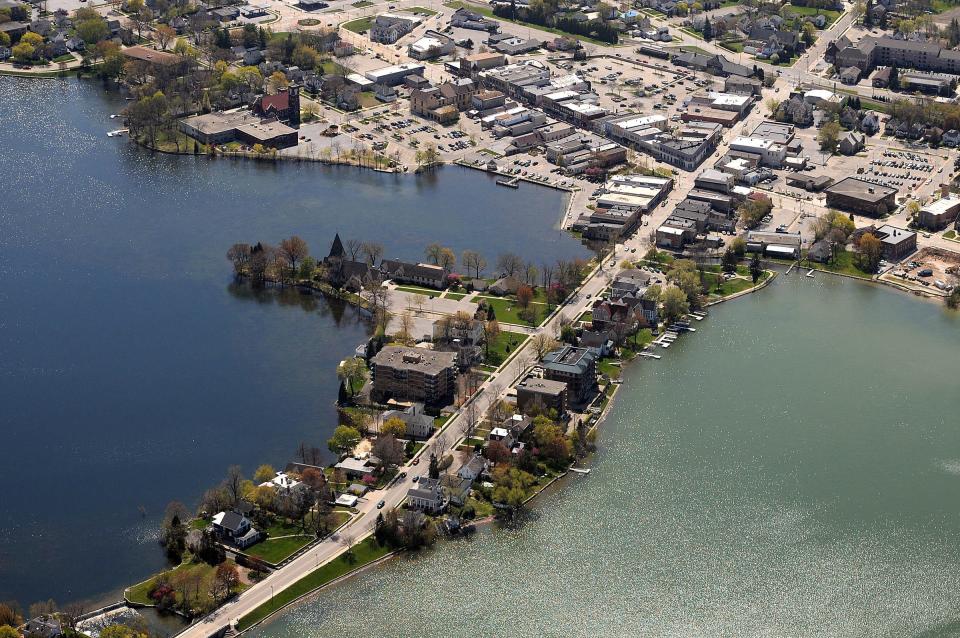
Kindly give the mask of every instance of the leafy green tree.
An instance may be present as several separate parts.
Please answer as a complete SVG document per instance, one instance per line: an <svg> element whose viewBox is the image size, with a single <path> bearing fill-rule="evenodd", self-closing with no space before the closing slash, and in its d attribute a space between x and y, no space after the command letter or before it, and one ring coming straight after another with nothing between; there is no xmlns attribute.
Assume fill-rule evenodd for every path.
<svg viewBox="0 0 960 638"><path fill-rule="evenodd" d="M494 488L492 492L492 500L507 507L504 512L511 518L522 508L524 503L530 495L532 487L536 482L536 478L530 473L508 465L500 465L494 471Z"/></svg>
<svg viewBox="0 0 960 638"><path fill-rule="evenodd" d="M6 32L0 32L0 46L9 47L11 42L10 37Z"/></svg>
<svg viewBox="0 0 960 638"><path fill-rule="evenodd" d="M340 425L335 430L333 435L328 441L328 448L332 451L338 453L351 450L358 444L361 439L360 432L355 428L344 425Z"/></svg>
<svg viewBox="0 0 960 638"><path fill-rule="evenodd" d="M384 422L380 429L380 435L391 435L398 439L404 437L406 434L406 423L398 417L392 417Z"/></svg>
<svg viewBox="0 0 960 638"><path fill-rule="evenodd" d="M78 22L75 26L78 35L87 45L92 45L108 38L110 33L106 20L98 15L95 17L91 17Z"/></svg>
<svg viewBox="0 0 960 638"><path fill-rule="evenodd" d="M664 290L662 294L663 312L666 323L671 323L685 315L690 311L690 308L687 296L681 289L675 286L670 286Z"/></svg>
<svg viewBox="0 0 960 638"><path fill-rule="evenodd" d="M873 273L877 271L882 257L882 243L876 236L871 233L865 233L859 240L857 247L858 249L858 259L860 268L866 272Z"/></svg>
<svg viewBox="0 0 960 638"><path fill-rule="evenodd" d="M253 480L255 484L259 485L271 481L277 475L275 470L270 464L262 464L257 469L254 474Z"/></svg>
<svg viewBox="0 0 960 638"><path fill-rule="evenodd" d="M354 396L361 388L366 379L366 375L367 371L365 362L361 358L354 357L346 360L339 366L337 372L338 376L345 384L350 395Z"/></svg>
<svg viewBox="0 0 960 638"><path fill-rule="evenodd" d="M20 634L15 628L9 625L0 625L0 638L20 638Z"/></svg>
<svg viewBox="0 0 960 638"><path fill-rule="evenodd" d="M754 253L749 266L749 269L753 283L756 284L763 272L763 269L759 257L759 253Z"/></svg>
<svg viewBox="0 0 960 638"><path fill-rule="evenodd" d="M840 125L836 122L827 122L820 130L817 137L821 151L832 153L836 152L839 141L839 137L841 130Z"/></svg>

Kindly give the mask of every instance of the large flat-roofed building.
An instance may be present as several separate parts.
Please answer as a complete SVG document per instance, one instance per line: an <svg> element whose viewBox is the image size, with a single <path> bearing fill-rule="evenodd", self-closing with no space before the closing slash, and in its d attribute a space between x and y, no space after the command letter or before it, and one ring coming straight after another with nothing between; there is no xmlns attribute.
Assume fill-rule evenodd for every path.
<svg viewBox="0 0 960 638"><path fill-rule="evenodd" d="M381 84L389 86L395 86L403 83L405 77L409 75L423 75L425 70L424 66L420 64L408 63L379 68L365 73L365 77L376 84Z"/></svg>
<svg viewBox="0 0 960 638"><path fill-rule="evenodd" d="M562 382L567 385L569 403L581 403L586 401L591 395L596 385L596 366L597 352L591 348L579 348L571 346L564 346L545 355L542 362L545 379Z"/></svg>
<svg viewBox="0 0 960 638"><path fill-rule="evenodd" d="M882 252L883 258L889 261L899 261L917 251L917 233L889 225L883 225L877 229L873 234L881 241Z"/></svg>
<svg viewBox="0 0 960 638"><path fill-rule="evenodd" d="M958 219L958 213L960 213L960 197L951 195L937 200L922 207L919 212L918 224L923 228L930 230L939 230L948 226Z"/></svg>
<svg viewBox="0 0 960 638"><path fill-rule="evenodd" d="M284 148L296 145L298 141L297 130L274 119L265 119L248 112L241 111L230 113L216 112L185 118L179 121L178 126L183 133L207 145L225 144L236 141L278 148Z"/></svg>
<svg viewBox="0 0 960 638"><path fill-rule="evenodd" d="M827 206L855 212L872 216L882 216L887 214L895 208L896 204L895 200L897 189L892 187L877 184L853 177L848 177L825 189Z"/></svg>
<svg viewBox="0 0 960 638"><path fill-rule="evenodd" d="M776 258L792 259L799 257L802 244L802 239L800 233L775 233L759 231L748 231L746 238L746 251L764 254Z"/></svg>
<svg viewBox="0 0 960 638"><path fill-rule="evenodd" d="M377 15L372 22L369 29L369 38L373 42L392 44L411 31L421 23L421 19L412 14L402 13L388 13Z"/></svg>
<svg viewBox="0 0 960 638"><path fill-rule="evenodd" d="M456 354L452 352L442 352L419 348L413 348L398 346L386 346L371 359L373 383L373 393L377 399L393 398L424 402L428 404L441 404L452 398L456 382Z"/></svg>
<svg viewBox="0 0 960 638"><path fill-rule="evenodd" d="M423 37L408 45L408 54L411 58L419 60L427 60L450 54L455 50L453 39L443 34L433 30L427 30Z"/></svg>
<svg viewBox="0 0 960 638"><path fill-rule="evenodd" d="M567 384L561 381L532 377L528 377L517 385L517 406L520 414L529 414L533 412L543 413L548 410L555 410L558 416L565 413L567 409Z"/></svg>
<svg viewBox="0 0 960 638"><path fill-rule="evenodd" d="M954 74L960 74L960 51L944 48L935 42L924 42L912 40L900 40L890 37L878 37L866 36L856 44L848 46L836 54L836 65L839 69L854 66L865 72L871 71L874 66L895 66L901 69L913 69Z"/></svg>
<svg viewBox="0 0 960 638"><path fill-rule="evenodd" d="M684 170L691 171L697 168L713 151L717 147L723 129L720 124L705 122L694 122L686 125L674 133L667 132L659 133L638 143L635 147L646 152L658 160L666 162Z"/></svg>

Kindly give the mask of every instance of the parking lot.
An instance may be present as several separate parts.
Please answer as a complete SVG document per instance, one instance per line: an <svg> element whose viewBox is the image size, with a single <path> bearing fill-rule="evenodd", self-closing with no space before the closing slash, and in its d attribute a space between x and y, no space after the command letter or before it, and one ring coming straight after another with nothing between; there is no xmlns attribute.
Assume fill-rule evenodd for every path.
<svg viewBox="0 0 960 638"><path fill-rule="evenodd" d="M870 182L895 187L905 193L921 188L927 180L933 179L937 175L942 174L944 170L942 165L938 167L925 155L903 150L893 150L885 148L875 148L870 154L870 159L860 178Z"/></svg>
<svg viewBox="0 0 960 638"><path fill-rule="evenodd" d="M906 286L944 294L949 294L960 282L960 276L957 272L960 268L960 254L936 248L927 247L922 249L909 261L887 273L884 277Z"/></svg>

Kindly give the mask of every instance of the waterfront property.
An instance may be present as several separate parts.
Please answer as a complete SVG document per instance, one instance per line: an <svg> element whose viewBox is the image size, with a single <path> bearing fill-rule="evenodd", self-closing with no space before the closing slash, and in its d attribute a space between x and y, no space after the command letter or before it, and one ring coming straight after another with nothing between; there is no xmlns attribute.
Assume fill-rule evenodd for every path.
<svg viewBox="0 0 960 638"><path fill-rule="evenodd" d="M918 216L918 225L923 228L934 231L943 229L947 227L957 220L960 213L960 198L954 195L950 195L936 200L921 207Z"/></svg>
<svg viewBox="0 0 960 638"><path fill-rule="evenodd" d="M565 414L567 407L567 386L565 382L529 376L516 385L517 397L517 409L522 414L543 413L549 410L554 410L558 416Z"/></svg>
<svg viewBox="0 0 960 638"><path fill-rule="evenodd" d="M213 529L221 540L242 549L246 548L258 542L261 538L261 533L253 527L252 522L243 515L231 510L217 513L212 520Z"/></svg>
<svg viewBox="0 0 960 638"><path fill-rule="evenodd" d="M379 399L394 398L404 400L421 401L428 404L440 404L451 399L455 390L456 376L456 352L441 352L420 348L412 348L400 346L387 346L370 359L373 384L373 395Z"/></svg>
<svg viewBox="0 0 960 638"><path fill-rule="evenodd" d="M593 394L596 388L596 371L597 355L596 351L590 348L579 348L571 346L564 346L545 355L542 362L545 379L562 382L566 384L568 392L568 401L572 404L581 404L587 401Z"/></svg>
<svg viewBox="0 0 960 638"><path fill-rule="evenodd" d="M827 206L877 217L882 216L895 209L896 188L870 182L854 177L847 177L825 189Z"/></svg>

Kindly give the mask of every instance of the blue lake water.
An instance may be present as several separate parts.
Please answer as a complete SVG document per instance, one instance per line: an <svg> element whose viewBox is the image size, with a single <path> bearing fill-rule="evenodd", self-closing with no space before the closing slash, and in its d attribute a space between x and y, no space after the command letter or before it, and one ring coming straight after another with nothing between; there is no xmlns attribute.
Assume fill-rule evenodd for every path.
<svg viewBox="0 0 960 638"><path fill-rule="evenodd" d="M106 133L119 125L108 117L125 105L92 82L0 78L0 429L4 461L0 466L0 600L16 599L25 605L51 596L59 601L107 598L165 565L156 540L157 521L166 503L175 499L191 504L235 462L251 472L261 461L283 465L302 440L322 448L335 424L336 364L364 339L368 327L349 309L294 295L251 295L232 286L225 250L235 241L277 241L294 233L306 239L316 257L324 255L334 234L382 243L390 257L421 259L424 246L435 240L456 250L477 249L493 264L498 253L512 250L536 263L587 255L582 245L556 228L566 201L559 192L541 188L501 189L483 174L448 167L429 177L396 176L304 163L272 164L150 154Z"/></svg>

